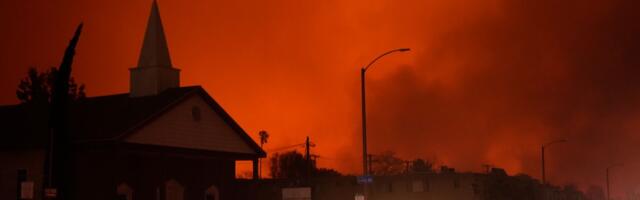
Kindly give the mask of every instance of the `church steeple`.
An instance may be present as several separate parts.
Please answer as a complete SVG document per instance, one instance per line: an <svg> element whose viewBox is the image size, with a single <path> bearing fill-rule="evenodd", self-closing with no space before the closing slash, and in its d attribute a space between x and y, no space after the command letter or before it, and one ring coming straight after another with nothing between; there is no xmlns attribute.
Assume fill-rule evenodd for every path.
<svg viewBox="0 0 640 200"><path fill-rule="evenodd" d="M171 62L167 43L158 7L157 2L154 0L152 4L150 13L137 67L130 69L130 97L136 97L154 95L166 90L164 89L179 87L179 70L174 68Z"/></svg>
<svg viewBox="0 0 640 200"><path fill-rule="evenodd" d="M138 67L172 67L171 61L165 36L163 27L157 4L158 3L154 0L152 4L150 15L148 21L142 48L139 59L138 63Z"/></svg>

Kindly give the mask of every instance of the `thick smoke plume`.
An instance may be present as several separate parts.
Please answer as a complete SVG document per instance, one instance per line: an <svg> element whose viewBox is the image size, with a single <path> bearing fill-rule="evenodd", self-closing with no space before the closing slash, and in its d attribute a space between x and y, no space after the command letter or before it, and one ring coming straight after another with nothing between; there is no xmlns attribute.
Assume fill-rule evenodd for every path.
<svg viewBox="0 0 640 200"><path fill-rule="evenodd" d="M612 169L612 193L618 196L637 187L640 182L639 164L640 146L640 41L640 0L331 0L315 1L285 0L212 1L208 0L163 0L159 2L173 62L182 70L182 85L201 85L258 141L258 131L267 130L272 136L264 148L268 150L302 143L307 135L317 145L311 153L320 155L318 162L321 167L335 168L345 173L361 172L359 68L380 53L393 48L410 47L412 51L383 58L367 73L367 82L370 152L375 153L391 150L404 159L424 158L465 171L481 171L483 163L505 168L510 174L525 173L540 178L540 144L562 138L570 142L551 146L547 153L548 180L555 184L574 183L584 187L593 184L604 186L604 170L609 164L622 163L626 165ZM131 1L41 1L0 1L0 94L1 104L16 103L15 88L30 66L46 67L57 64L67 41L55 39L68 37L68 32L79 19L87 24L74 68L74 78L90 87L89 96L128 92L128 69L136 64L151 0Z"/></svg>
<svg viewBox="0 0 640 200"><path fill-rule="evenodd" d="M421 156L435 159L438 163L480 172L482 163L505 168L512 173L525 173L540 178L540 145L556 139L568 139L568 143L553 145L547 149L547 174L550 181L557 183L572 183L584 186L590 184L604 185L606 166L619 163L627 163L624 167L613 169L612 178L619 195L640 185L639 158L640 150L640 22L639 2L634 0L604 1L496 1L489 11L455 20L451 24L436 28L437 34L428 40L415 65L396 67L396 71L371 81L368 89L372 142L379 150L394 149L407 157ZM434 30L423 29L433 34Z"/></svg>

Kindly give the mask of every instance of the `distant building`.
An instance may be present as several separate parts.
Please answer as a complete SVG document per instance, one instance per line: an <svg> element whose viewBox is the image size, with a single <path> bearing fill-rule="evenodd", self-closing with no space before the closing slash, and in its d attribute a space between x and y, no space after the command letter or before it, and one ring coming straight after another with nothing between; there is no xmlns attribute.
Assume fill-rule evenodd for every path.
<svg viewBox="0 0 640 200"><path fill-rule="evenodd" d="M70 105L70 132L73 142L74 161L73 190L75 199L110 200L172 200L195 199L201 200L236 199L235 160L253 160L254 177L257 177L257 158L265 157L265 153L201 86L179 87L179 70L172 65L157 4L153 1L138 65L130 70L130 93L91 97ZM34 199L43 199L43 185L47 169L45 163L49 141L48 106L44 105L22 104L23 105L0 106L0 122L2 126L0 145L0 199L19 199L21 193L32 194Z"/></svg>
<svg viewBox="0 0 640 200"><path fill-rule="evenodd" d="M460 174L456 173L446 174L440 174L433 173L429 174L421 174L390 176L377 176L373 178L373 182L370 186L370 200L392 200L396 199L411 200L433 199L444 200L470 200L483 199L481 191L478 187L480 186L481 176L474 174ZM355 195L362 192L363 186L357 182L356 177L352 176L341 176L339 177L329 177L315 178L311 180L310 185L312 189L312 200L353 200ZM257 182L253 181L247 181L240 189L248 191L255 191L251 193L245 193L242 199L278 200L282 199L282 188L297 187L301 186L290 180L261 180Z"/></svg>
<svg viewBox="0 0 640 200"><path fill-rule="evenodd" d="M586 200L585 196L573 188L559 188L550 186L544 187L536 180L526 176L509 176L501 169L492 169L490 173L457 173L451 168L442 168L446 170L439 173L413 173L390 176L375 176L370 186L369 200L503 200ZM311 187L313 200L351 200L357 194L362 192L363 186L357 182L357 178L353 176L340 176L338 177L326 177L312 178L309 185L300 184L295 180L273 180L247 181L238 189L254 192L248 193L243 193L242 199L282 200L282 189L296 187Z"/></svg>

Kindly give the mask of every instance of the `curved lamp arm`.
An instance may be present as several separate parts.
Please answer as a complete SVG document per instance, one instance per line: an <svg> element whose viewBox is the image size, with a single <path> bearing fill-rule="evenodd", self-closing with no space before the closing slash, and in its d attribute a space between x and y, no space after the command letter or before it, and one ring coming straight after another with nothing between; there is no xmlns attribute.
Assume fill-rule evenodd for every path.
<svg viewBox="0 0 640 200"><path fill-rule="evenodd" d="M567 140L565 139L558 139L560 140L555 140L550 142L543 145L542 146L544 147L549 146L554 144L567 142Z"/></svg>
<svg viewBox="0 0 640 200"><path fill-rule="evenodd" d="M365 71L373 65L376 61L385 56L392 53L397 52L403 52L410 51L410 48L398 48L400 49L395 49L384 53L377 57L373 60L365 67L364 66L363 71Z"/></svg>

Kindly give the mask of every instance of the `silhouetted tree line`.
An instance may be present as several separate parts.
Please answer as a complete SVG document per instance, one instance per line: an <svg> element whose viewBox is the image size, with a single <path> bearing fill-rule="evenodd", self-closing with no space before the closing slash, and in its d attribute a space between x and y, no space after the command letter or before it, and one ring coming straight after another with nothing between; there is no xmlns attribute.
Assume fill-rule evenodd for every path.
<svg viewBox="0 0 640 200"><path fill-rule="evenodd" d="M313 177L320 177L343 176L339 172L333 169L323 168L317 168L315 159L311 159L307 160L304 155L296 151L290 151L283 153L277 153L269 159L270 165L270 173L273 178L282 179L302 179L309 175ZM393 151L386 151L377 155L372 155L371 160L371 174L379 176L387 176L398 175L408 173L435 173L433 163L429 161L420 158L408 161L398 158Z"/></svg>
<svg viewBox="0 0 640 200"><path fill-rule="evenodd" d="M290 151L283 153L276 153L274 156L270 158L270 168L271 176L276 179L303 179L308 176L315 177L328 177L341 176L341 174L334 169L322 168L317 168L315 160L310 158L308 159L300 153L296 151Z"/></svg>
<svg viewBox="0 0 640 200"><path fill-rule="evenodd" d="M408 173L433 173L433 163L420 158L412 160L404 160L396 156L395 152L391 151L385 151L379 154L371 156L371 160L370 171L372 175L383 176L387 176L403 174Z"/></svg>
<svg viewBox="0 0 640 200"><path fill-rule="evenodd" d="M55 80L59 75L58 68L52 67L47 71L38 72L36 68L30 67L25 78L21 80L16 91L16 96L21 103L47 103L51 102ZM68 99L72 101L79 100L85 98L85 85L83 84L77 85L73 77L68 78Z"/></svg>

